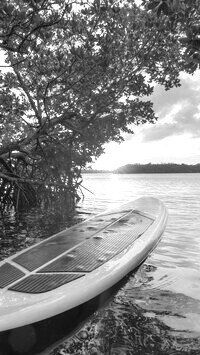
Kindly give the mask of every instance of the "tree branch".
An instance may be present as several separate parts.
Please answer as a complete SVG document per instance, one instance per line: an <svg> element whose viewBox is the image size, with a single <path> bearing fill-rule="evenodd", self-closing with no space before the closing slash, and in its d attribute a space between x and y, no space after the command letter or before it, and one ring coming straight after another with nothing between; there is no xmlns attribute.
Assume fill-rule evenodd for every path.
<svg viewBox="0 0 200 355"><path fill-rule="evenodd" d="M34 112L37 118L40 125L42 124L42 117L41 117L34 101L30 94L29 90L24 81L16 65L14 65L14 60L13 56L9 51L8 55L11 63L13 67L13 69L16 75L18 80L21 87L24 91Z"/></svg>
<svg viewBox="0 0 200 355"><path fill-rule="evenodd" d="M19 52L23 44L33 33L42 28L50 27L55 25L59 23L62 19L66 10L67 5L65 5L64 9L60 18L59 18L55 21L54 22L52 21L45 23L43 23L35 27L24 37L22 41L18 47L18 50Z"/></svg>
<svg viewBox="0 0 200 355"><path fill-rule="evenodd" d="M24 179L20 177L7 175L3 173L0 172L0 179L5 179L11 182L24 183L28 183L38 185L46 185L46 184L50 186L54 186L63 187L65 189L69 189L66 184L62 183L58 183L54 182L48 183L45 181L41 181L28 179Z"/></svg>

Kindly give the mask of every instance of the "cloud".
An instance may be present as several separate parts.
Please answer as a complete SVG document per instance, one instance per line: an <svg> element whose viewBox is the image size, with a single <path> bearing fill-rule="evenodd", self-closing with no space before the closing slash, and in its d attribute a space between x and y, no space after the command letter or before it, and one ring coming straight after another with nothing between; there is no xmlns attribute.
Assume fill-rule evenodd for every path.
<svg viewBox="0 0 200 355"><path fill-rule="evenodd" d="M187 77L182 79L180 88L174 88L169 91L165 91L162 86L156 86L152 99L154 105L154 109L158 117L158 122L154 125L148 125L142 129L143 140L147 141L160 140L173 135L189 134L193 137L198 137L200 134L200 102L199 98L200 90L200 84L196 77Z"/></svg>

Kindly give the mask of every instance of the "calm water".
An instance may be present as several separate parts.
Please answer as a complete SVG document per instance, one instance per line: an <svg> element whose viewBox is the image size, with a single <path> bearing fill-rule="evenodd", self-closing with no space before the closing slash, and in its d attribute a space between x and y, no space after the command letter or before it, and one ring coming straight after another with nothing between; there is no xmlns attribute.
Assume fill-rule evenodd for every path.
<svg viewBox="0 0 200 355"><path fill-rule="evenodd" d="M102 174L94 175L86 174L84 178L83 185L92 191L94 195L90 194L85 190L85 199L80 205L85 211L98 212L138 197L146 195L159 197L166 205L169 213L168 224L162 240L154 252L146 261L136 274L132 274L110 303L92 318L90 322L82 329L86 341L81 338L82 332L65 343L65 350L67 354L75 354L74 349L82 349L80 354L110 354L114 355L159 354L200 354L200 174L178 174L122 175Z"/></svg>
<svg viewBox="0 0 200 355"><path fill-rule="evenodd" d="M77 216L87 218L85 212L93 214L136 198L146 195L158 197L166 204L169 214L168 224L161 241L154 252L136 273L132 273L121 288L107 305L94 314L71 338L65 340L55 349L46 351L45 354L58 355L76 354L87 355L115 355L172 354L200 354L200 195L200 174L160 174L138 175L84 174L83 186L92 191L93 195L83 188L85 199L79 204L78 211L84 213ZM1 258L13 252L14 248L21 248L50 234L74 222L74 219L58 218L53 214L49 225L49 216L34 216L30 214L16 219L16 216L10 216L8 220L4 221L1 238Z"/></svg>

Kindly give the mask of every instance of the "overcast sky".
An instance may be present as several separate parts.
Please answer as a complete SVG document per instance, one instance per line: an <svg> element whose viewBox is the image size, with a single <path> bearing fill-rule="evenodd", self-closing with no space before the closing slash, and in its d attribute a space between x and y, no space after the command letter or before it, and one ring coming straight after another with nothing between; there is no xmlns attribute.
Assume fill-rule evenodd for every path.
<svg viewBox="0 0 200 355"><path fill-rule="evenodd" d="M165 91L163 87L159 86L155 86L155 91L152 96L152 100L154 104L154 109L158 117L158 121L153 125L147 124L134 128L135 135L126 135L124 142L120 144L114 143L107 144L105 148L105 154L98 159L92 167L96 169L114 169L128 163L132 164L137 163L143 164L148 163L170 163L168 162L193 164L200 163L200 79L200 70L192 76L183 74L180 88L174 88L169 91Z"/></svg>

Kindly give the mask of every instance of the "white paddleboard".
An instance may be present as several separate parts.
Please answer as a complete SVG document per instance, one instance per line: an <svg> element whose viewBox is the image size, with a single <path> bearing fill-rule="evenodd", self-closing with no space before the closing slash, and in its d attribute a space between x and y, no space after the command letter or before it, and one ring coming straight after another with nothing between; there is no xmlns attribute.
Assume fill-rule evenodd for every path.
<svg viewBox="0 0 200 355"><path fill-rule="evenodd" d="M167 211L163 203L159 199L148 197L143 197L84 221L6 259L0 263L0 332L41 321L76 307L92 299L117 283L126 275L141 264L153 250L159 241L166 225L167 217Z"/></svg>

